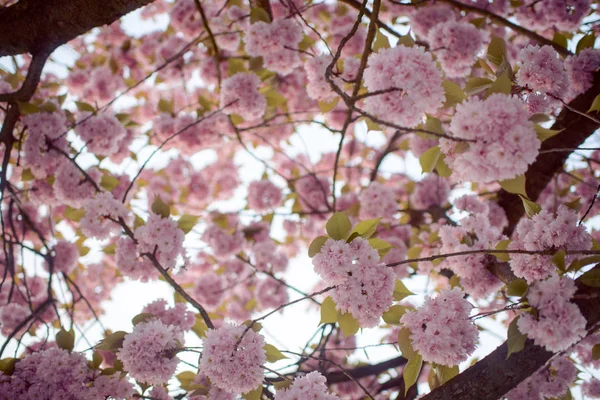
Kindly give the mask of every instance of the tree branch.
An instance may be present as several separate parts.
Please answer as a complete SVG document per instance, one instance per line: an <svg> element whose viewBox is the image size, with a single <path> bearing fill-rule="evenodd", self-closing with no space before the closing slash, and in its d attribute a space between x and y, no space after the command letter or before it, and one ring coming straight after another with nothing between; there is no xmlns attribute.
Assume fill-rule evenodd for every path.
<svg viewBox="0 0 600 400"><path fill-rule="evenodd" d="M422 400L460 399L465 400L496 400L508 392L546 363L554 355L541 347L533 344L533 340L527 340L524 349L517 353L512 354L506 359L508 346L506 342L500 346L486 357L465 371L429 393ZM589 287L577 281L578 290L574 297L574 302L579 308L587 321L587 330L593 328L600 320L600 307L598 307L598 295L600 295L600 288Z"/></svg>
<svg viewBox="0 0 600 400"><path fill-rule="evenodd" d="M547 150L559 148L570 148L575 149L600 127L599 124L590 119L572 111L565 107L557 118L551 129L563 131L543 142L540 151L542 152L528 170L526 174L526 190L528 197L535 202L539 195L548 184L556 173L561 170L571 151L559 152L551 152ZM504 232L510 236L517 224L524 214L524 210L521 199L516 195L500 190L498 197L498 204L505 210L510 224ZM588 110L594 99L600 91L600 72L596 72L593 87L570 102L569 107L578 110Z"/></svg>
<svg viewBox="0 0 600 400"><path fill-rule="evenodd" d="M50 52L59 46L81 35L95 27L110 24L130 12L152 2L152 0L21 0L12 6L0 9L0 56L6 56L27 53L36 54L42 52Z"/></svg>

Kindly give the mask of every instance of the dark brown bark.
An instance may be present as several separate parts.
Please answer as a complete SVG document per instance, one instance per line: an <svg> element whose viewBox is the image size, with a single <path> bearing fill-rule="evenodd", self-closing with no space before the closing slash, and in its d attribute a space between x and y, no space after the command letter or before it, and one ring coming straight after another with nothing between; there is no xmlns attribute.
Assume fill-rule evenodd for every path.
<svg viewBox="0 0 600 400"><path fill-rule="evenodd" d="M482 360L441 386L435 389L422 399L427 400L443 400L450 399L473 400L497 400L532 374L549 360L553 353L547 351L542 347L534 345L532 340L527 340L524 350L513 354L507 359L507 343L503 344ZM587 321L587 329L591 328L600 321L600 307L598 307L598 296L600 296L600 288L587 287L579 282L575 301Z"/></svg>
<svg viewBox="0 0 600 400"><path fill-rule="evenodd" d="M580 146L600 125L588 118L564 108L551 129L559 130L564 129L562 132L543 142L541 150L559 149L563 148L570 149ZM557 172L561 170L566 160L572 152L569 151L541 154L526 173L526 190L529 198L535 201ZM510 236L514 230L518 221L524 216L524 210L521 199L515 195L502 190L499 194L498 204L505 210L510 224L504 232ZM573 108L584 113L588 110L596 95L600 94L600 72L596 72L595 82L592 88L572 101L569 105Z"/></svg>
<svg viewBox="0 0 600 400"><path fill-rule="evenodd" d="M110 24L131 11L151 3L154 0L20 0L15 5L0 9L0 56L4 56L28 53L35 54L50 51L85 33L95 27Z"/></svg>

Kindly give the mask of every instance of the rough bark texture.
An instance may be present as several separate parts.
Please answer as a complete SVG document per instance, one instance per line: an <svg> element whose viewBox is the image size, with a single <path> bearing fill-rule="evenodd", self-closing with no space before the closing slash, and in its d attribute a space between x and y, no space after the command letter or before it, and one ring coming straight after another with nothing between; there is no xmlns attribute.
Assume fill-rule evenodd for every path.
<svg viewBox="0 0 600 400"><path fill-rule="evenodd" d="M564 108L551 129L559 130L564 129L562 132L543 142L541 150L564 148L575 148L581 145L600 125L588 118ZM533 165L531 165L526 174L526 190L529 198L535 201L554 176L560 170L571 153L570 151L541 154ZM524 216L524 210L521 199L515 195L502 190L499 194L499 205L505 210L510 224L504 232L510 236L519 220ZM569 105L573 108L584 113L588 110L596 95L600 94L600 73L596 73L594 86L589 90L572 101Z"/></svg>
<svg viewBox="0 0 600 400"><path fill-rule="evenodd" d="M458 399L465 400L497 400L542 366L553 354L534 344L529 339L523 350L507 359L507 343L503 344L486 357L465 371L424 397L427 400ZM558 117L552 128L563 131L542 143L542 150L557 149L569 149L578 147L599 128L599 124L590 119L565 108ZM526 173L526 187L528 196L534 201L555 175L563 166L571 151L542 153ZM600 288L592 288L578 283L577 301L575 302L588 322L588 329L600 321L600 308L597 301L600 296ZM499 203L506 212L509 220L509 226L505 233L510 235L518 222L525 214L521 199L515 195L502 191L499 195ZM586 113L594 99L600 92L600 71L595 74L595 82L592 88L569 103L570 108Z"/></svg>
<svg viewBox="0 0 600 400"><path fill-rule="evenodd" d="M506 360L507 344L505 343L500 346L489 355L445 384L435 389L422 399L426 400L458 399L465 400L497 400L542 366L554 354L541 347L534 345L532 341L528 339L523 350L512 355ZM588 322L587 326L588 330L600 321L600 307L598 307L598 297L600 293L600 289L586 286L578 282L578 289L575 302Z"/></svg>
<svg viewBox="0 0 600 400"><path fill-rule="evenodd" d="M35 54L51 50L81 35L95 27L112 23L124 15L150 3L154 0L20 0L15 5L0 9L0 56L13 55L27 53Z"/></svg>

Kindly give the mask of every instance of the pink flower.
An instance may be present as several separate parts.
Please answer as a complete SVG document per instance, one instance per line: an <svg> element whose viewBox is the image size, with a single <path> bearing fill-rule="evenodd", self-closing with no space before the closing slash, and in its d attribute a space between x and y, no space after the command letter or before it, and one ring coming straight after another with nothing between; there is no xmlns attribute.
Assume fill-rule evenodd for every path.
<svg viewBox="0 0 600 400"><path fill-rule="evenodd" d="M296 377L291 387L284 390L278 390L275 396L275 400L296 400L300 399L331 400L340 399L337 395L329 393L326 383L326 378L320 373L316 371L313 371L301 377Z"/></svg>
<svg viewBox="0 0 600 400"><path fill-rule="evenodd" d="M517 82L521 85L540 92L549 93L560 98L564 96L569 86L569 80L562 61L559 57L558 53L551 47L546 45L541 47L530 45L520 51L519 56L520 68L516 75Z"/></svg>
<svg viewBox="0 0 600 400"><path fill-rule="evenodd" d="M53 249L54 255L52 264L54 273L61 272L69 274L75 269L80 254L76 245L64 240L59 240ZM50 267L49 263L44 264L45 269L49 271Z"/></svg>
<svg viewBox="0 0 600 400"><path fill-rule="evenodd" d="M119 151L120 143L125 137L127 132L115 116L107 114L100 114L92 116L85 116L81 123L77 125L75 130L86 144L87 150L92 153L103 156L109 156Z"/></svg>
<svg viewBox="0 0 600 400"><path fill-rule="evenodd" d="M121 202L114 198L111 193L103 192L97 194L95 197L84 202L83 206L85 211L85 215L80 222L82 232L87 236L102 239L109 237L111 233L117 232L121 227L114 220L125 219L128 215L128 211Z"/></svg>
<svg viewBox="0 0 600 400"><path fill-rule="evenodd" d="M261 384L263 377L262 365L266 362L266 356L264 348L265 342L263 337L251 329L247 330L245 325L238 325L227 324L216 330L209 330L204 341L204 349L200 361L199 370L209 378L212 385L231 393L241 394L253 390Z"/></svg>
<svg viewBox="0 0 600 400"><path fill-rule="evenodd" d="M451 78L462 77L469 74L479 52L483 49L484 45L485 36L482 30L476 28L474 25L467 22L448 21L441 23L437 22L433 27L429 33L429 40L446 75Z"/></svg>
<svg viewBox="0 0 600 400"><path fill-rule="evenodd" d="M174 307L171 308L167 307L167 303L164 299L159 299L147 305L142 309L142 313L149 313L156 317L163 323L166 325L173 326L177 329L183 332L186 331L191 330L195 323L195 317L194 313L186 310L186 305L183 303L176 303Z"/></svg>
<svg viewBox="0 0 600 400"><path fill-rule="evenodd" d="M535 132L533 123L529 121L529 114L522 101L517 98L502 94L496 93L483 100L472 98L458 105L450 126L453 137L470 140L472 142L459 142L444 138L440 139L440 147L446 156L445 161L453 171L453 175L462 180L485 183L500 180L510 179L525 172L530 164L534 162L538 154L541 143Z"/></svg>
<svg viewBox="0 0 600 400"><path fill-rule="evenodd" d="M238 73L226 79L222 82L220 96L220 106L225 114L236 114L249 121L260 119L264 114L267 104L264 96L257 90L260 83L260 78L256 75L252 73Z"/></svg>
<svg viewBox="0 0 600 400"><path fill-rule="evenodd" d="M184 232L177 227L177 223L170 218L163 218L156 214L152 214L145 225L138 227L135 231L135 237L138 242L137 247L139 253L145 253L154 254L161 265L163 269L171 269L175 267L177 262L177 257L180 255L185 256L185 251L183 248Z"/></svg>
<svg viewBox="0 0 600 400"><path fill-rule="evenodd" d="M415 311L409 311L401 317L400 322L411 331L411 340L413 348L422 356L424 361L432 362L448 366L454 366L465 360L475 350L478 337L478 330L468 317L472 307L470 303L463 298L463 292L457 288L450 290L444 290L435 298L427 297L422 307Z"/></svg>
<svg viewBox="0 0 600 400"><path fill-rule="evenodd" d="M159 320L151 320L151 321L139 323L134 327L133 332L126 335L122 347L117 354L118 359L123 362L124 369L134 378L139 381L154 385L159 385L167 382L174 373L180 360L175 355L177 349L183 346L184 341L182 332L172 325L166 325Z"/></svg>
<svg viewBox="0 0 600 400"><path fill-rule="evenodd" d="M360 219L366 219L383 218L384 220L391 221L398 210L398 206L395 197L394 192L391 188L387 187L380 183L376 182L371 182L369 186L362 191L359 198L361 206L360 209Z"/></svg>
<svg viewBox="0 0 600 400"><path fill-rule="evenodd" d="M255 181L251 182L248 188L248 205L250 208L258 211L271 210L281 205L282 199L281 190L271 182L267 180L262 180L260 181Z"/></svg>

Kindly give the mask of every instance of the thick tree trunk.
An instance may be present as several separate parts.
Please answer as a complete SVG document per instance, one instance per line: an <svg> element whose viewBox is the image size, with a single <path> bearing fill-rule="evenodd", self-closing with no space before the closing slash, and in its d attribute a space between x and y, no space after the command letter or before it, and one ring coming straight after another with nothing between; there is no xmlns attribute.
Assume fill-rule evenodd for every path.
<svg viewBox="0 0 600 400"><path fill-rule="evenodd" d="M15 5L0 9L0 56L6 56L27 53L36 54L42 52L48 52L96 27L110 24L131 11L151 3L154 0L20 0Z"/></svg>

